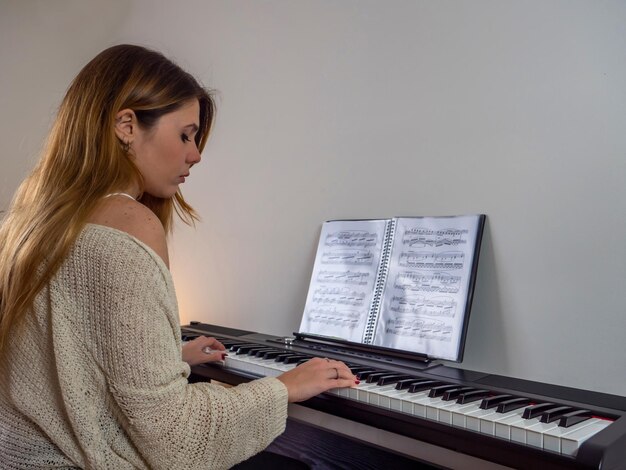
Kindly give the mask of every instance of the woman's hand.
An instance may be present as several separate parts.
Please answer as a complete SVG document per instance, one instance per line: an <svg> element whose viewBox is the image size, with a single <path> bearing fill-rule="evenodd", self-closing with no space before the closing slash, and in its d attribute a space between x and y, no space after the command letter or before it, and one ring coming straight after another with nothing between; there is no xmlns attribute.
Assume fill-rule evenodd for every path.
<svg viewBox="0 0 626 470"><path fill-rule="evenodd" d="M344 363L326 358L314 358L277 377L280 380L284 383L288 390L288 402L294 402L303 401L330 389L337 388L354 386L358 383L356 377Z"/></svg>
<svg viewBox="0 0 626 470"><path fill-rule="evenodd" d="M224 359L226 354L224 345L214 338L212 337L200 336L186 343L182 347L182 359L191 366L204 363L220 361ZM213 352L205 352L205 350L213 350Z"/></svg>

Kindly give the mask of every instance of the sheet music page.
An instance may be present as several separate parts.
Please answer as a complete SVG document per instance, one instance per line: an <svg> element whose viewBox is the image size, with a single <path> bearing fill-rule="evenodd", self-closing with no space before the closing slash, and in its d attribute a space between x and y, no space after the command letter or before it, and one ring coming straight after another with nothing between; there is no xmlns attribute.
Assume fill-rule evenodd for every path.
<svg viewBox="0 0 626 470"><path fill-rule="evenodd" d="M381 346L423 353L436 358L453 360L457 358L459 344L463 333L463 325L479 219L477 215L451 217L398 218L394 238L389 270L373 344Z"/></svg>
<svg viewBox="0 0 626 470"><path fill-rule="evenodd" d="M299 332L339 338L354 342L361 342L373 296L375 280L380 260L386 224L385 220L358 220L354 221L331 221L323 224L304 312Z"/></svg>

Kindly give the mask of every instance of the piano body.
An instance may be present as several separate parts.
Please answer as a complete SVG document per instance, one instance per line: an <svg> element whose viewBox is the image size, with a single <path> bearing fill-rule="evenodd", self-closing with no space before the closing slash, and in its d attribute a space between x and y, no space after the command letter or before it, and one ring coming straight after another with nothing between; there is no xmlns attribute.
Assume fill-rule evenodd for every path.
<svg viewBox="0 0 626 470"><path fill-rule="evenodd" d="M360 383L356 388L331 390L298 405L290 405L290 417L381 447L387 447L394 452L447 468L500 468L504 467L536 469L626 469L626 397L557 386L428 363L367 350L305 339L289 340L275 336L195 322L182 328L183 341L201 335L214 336L225 344L229 353L223 365L201 365L192 367L191 382L212 380L234 385L264 376L275 376L312 357L327 357L345 361L360 378Z"/></svg>

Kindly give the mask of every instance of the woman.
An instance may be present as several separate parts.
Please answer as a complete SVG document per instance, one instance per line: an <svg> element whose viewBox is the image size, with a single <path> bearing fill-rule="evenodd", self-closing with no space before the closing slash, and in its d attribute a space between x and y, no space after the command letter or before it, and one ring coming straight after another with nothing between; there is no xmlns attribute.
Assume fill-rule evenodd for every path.
<svg viewBox="0 0 626 470"><path fill-rule="evenodd" d="M104 50L82 69L67 91L40 162L18 190L0 230L0 462L11 468L75 467L92 468L227 468L261 451L285 429L287 403L303 400L329 389L354 385L355 377L342 362L314 359L276 378L265 378L229 389L206 383L188 384L189 365L221 358L223 346L214 339L202 338L181 347L177 306L168 264L166 234L171 230L174 211L188 224L197 217L178 189L200 158L216 112L211 96L188 74L160 54L137 46L121 45ZM219 351L208 356L201 351L208 345Z"/></svg>

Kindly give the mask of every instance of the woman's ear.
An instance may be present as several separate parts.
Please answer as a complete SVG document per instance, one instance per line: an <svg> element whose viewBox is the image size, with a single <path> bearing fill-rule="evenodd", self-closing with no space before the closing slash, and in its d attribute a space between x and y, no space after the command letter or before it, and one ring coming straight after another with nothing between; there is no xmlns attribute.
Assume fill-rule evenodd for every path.
<svg viewBox="0 0 626 470"><path fill-rule="evenodd" d="M129 109L123 109L116 114L114 126L115 132L118 138L125 145L130 145L135 138L136 124L137 123L136 116L133 110Z"/></svg>

